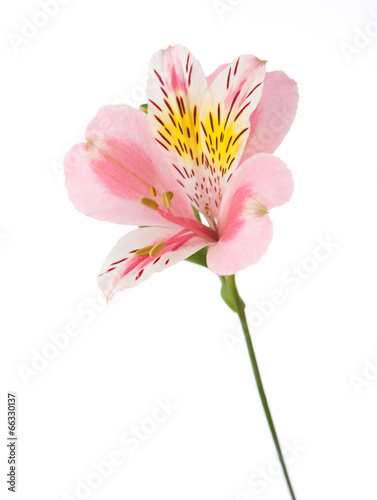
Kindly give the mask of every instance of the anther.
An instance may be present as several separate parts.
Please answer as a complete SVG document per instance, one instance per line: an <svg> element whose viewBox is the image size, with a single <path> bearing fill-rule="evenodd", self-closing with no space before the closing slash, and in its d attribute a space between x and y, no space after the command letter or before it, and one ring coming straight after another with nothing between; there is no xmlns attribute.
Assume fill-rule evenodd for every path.
<svg viewBox="0 0 377 500"><path fill-rule="evenodd" d="M140 249L136 252L135 251L135 255L136 257L140 257L144 256L149 255L150 250L153 248L153 245L149 245L151 246L147 246Z"/></svg>
<svg viewBox="0 0 377 500"><path fill-rule="evenodd" d="M152 196L156 197L156 193L157 195L155 187L151 186L153 187L150 187L150 191L152 195Z"/></svg>
<svg viewBox="0 0 377 500"><path fill-rule="evenodd" d="M152 199L146 197L142 197L140 200L141 204L153 210L157 211L159 208L159 206L157 202Z"/></svg>
<svg viewBox="0 0 377 500"><path fill-rule="evenodd" d="M164 207L169 209L171 206L171 199L167 191L162 191L161 196L161 200Z"/></svg>
<svg viewBox="0 0 377 500"><path fill-rule="evenodd" d="M170 191L167 192L167 193L170 199L171 201L174 195L174 193Z"/></svg>
<svg viewBox="0 0 377 500"><path fill-rule="evenodd" d="M153 258L154 257L164 249L166 245L166 242L164 241L161 242L155 245L151 248L149 252L149 256Z"/></svg>

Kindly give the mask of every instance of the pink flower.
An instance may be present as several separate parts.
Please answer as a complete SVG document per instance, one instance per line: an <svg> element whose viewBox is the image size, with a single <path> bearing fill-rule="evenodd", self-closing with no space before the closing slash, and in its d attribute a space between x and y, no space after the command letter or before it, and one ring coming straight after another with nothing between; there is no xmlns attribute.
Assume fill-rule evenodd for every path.
<svg viewBox="0 0 377 500"><path fill-rule="evenodd" d="M295 82L279 71L265 74L265 62L251 55L242 55L229 64L223 65L206 78L199 63L185 47L178 45L155 53L151 60L147 90L148 114L125 105L103 107L86 130L87 142L76 145L67 155L65 162L66 185L71 201L78 210L97 219L123 224L147 226L130 232L120 239L105 261L99 277L99 286L109 299L118 291L137 285L155 272L163 270L208 246L207 266L218 275L230 275L258 261L266 250L272 238L272 224L268 214L269 210L288 201L293 191L292 175L282 161L270 154L276 149L289 129L296 113L298 94ZM200 213L205 224L197 220L192 207Z"/></svg>

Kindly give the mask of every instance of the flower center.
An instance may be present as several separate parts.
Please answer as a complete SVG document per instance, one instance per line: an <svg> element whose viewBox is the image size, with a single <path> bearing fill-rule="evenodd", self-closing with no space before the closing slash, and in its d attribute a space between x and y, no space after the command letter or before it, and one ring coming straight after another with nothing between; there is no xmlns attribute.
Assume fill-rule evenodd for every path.
<svg viewBox="0 0 377 500"><path fill-rule="evenodd" d="M160 207L159 203L154 199L146 197L141 197L140 202L148 208L159 212L159 213L164 219L181 227L185 230L184 233L191 237L198 236L206 240L211 243L218 241L218 233L212 228L206 226L197 220L186 217L175 216L170 209L172 204L172 200L174 195L172 191L162 191L161 196L161 201L162 207ZM153 197L157 197L156 189L151 186L150 191ZM151 252L156 245L154 247L149 249L148 252ZM146 252L148 247L144 249L140 249ZM161 250L166 246L164 245Z"/></svg>

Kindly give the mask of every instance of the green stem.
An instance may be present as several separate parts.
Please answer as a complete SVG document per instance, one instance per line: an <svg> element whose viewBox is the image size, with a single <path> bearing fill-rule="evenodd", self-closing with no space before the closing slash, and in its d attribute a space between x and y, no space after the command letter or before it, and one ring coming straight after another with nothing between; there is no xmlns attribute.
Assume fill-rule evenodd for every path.
<svg viewBox="0 0 377 500"><path fill-rule="evenodd" d="M251 362L260 396L270 429L284 474L289 491L293 500L295 500L295 497L283 456L279 441L268 404L258 366L249 330L245 313L245 306L237 290L235 279L235 275L230 275L232 276L221 277L223 283L226 282L228 292L234 304L242 326L246 341Z"/></svg>

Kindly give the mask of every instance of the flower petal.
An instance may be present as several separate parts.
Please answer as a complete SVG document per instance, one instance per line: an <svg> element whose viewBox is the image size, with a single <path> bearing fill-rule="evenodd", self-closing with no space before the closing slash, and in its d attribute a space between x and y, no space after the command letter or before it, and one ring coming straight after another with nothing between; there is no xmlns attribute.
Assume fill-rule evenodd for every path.
<svg viewBox="0 0 377 500"><path fill-rule="evenodd" d="M96 117L88 126L86 133L87 143L77 144L67 155L65 161L66 185L70 199L76 208L85 214L98 219L123 224L168 226L157 212L140 204L140 197L151 197L150 187L155 187L157 197L164 190L173 192L175 197L175 211L177 215L192 217L192 210L183 188L177 183L169 165L156 146L149 124L147 115L126 105L114 106L103 106Z"/></svg>
<svg viewBox="0 0 377 500"><path fill-rule="evenodd" d="M283 204L289 200L293 191L293 182L291 173L281 160L269 154L262 153L254 156L241 165L230 181L222 201L218 219L219 241L210 247L207 258L208 267L217 274L224 275L232 274L257 262L267 249L272 237L272 224L267 212L272 208Z"/></svg>
<svg viewBox="0 0 377 500"><path fill-rule="evenodd" d="M188 49L180 45L176 46L156 52L151 60L148 74L147 95L149 103L148 112L155 139L173 164L178 182L183 183L194 175L194 169L205 162L200 137L199 106L207 86L205 77L199 62L195 59Z"/></svg>
<svg viewBox="0 0 377 500"><path fill-rule="evenodd" d="M221 276L231 275L249 266L258 262L267 249L272 239L273 231L272 222L268 215L263 215L254 219L252 223L244 224L242 230L238 233L236 241L231 239L220 241L210 247L207 256L207 265L213 272Z"/></svg>
<svg viewBox="0 0 377 500"><path fill-rule="evenodd" d="M150 277L153 273L161 271L185 259L207 245L208 241L188 233L184 230L179 232L175 228L149 227L134 230L122 237L110 253L103 265L98 280L99 285L109 301L116 292L135 286ZM158 253L152 257L147 254L143 256L136 256L136 250L156 245L164 241L167 245Z"/></svg>
<svg viewBox="0 0 377 500"><path fill-rule="evenodd" d="M211 221L216 218L222 195L222 183L239 164L250 127L249 117L256 107L260 99L266 64L253 56L241 56L221 71L217 70L217 74L208 89L204 74L199 64L185 47L176 46L154 54L150 65L147 91L149 103L148 110L155 138L169 157L177 174L177 181L185 186L189 198L196 208Z"/></svg>
<svg viewBox="0 0 377 500"><path fill-rule="evenodd" d="M205 145L204 150L211 169L222 178L229 176L231 172L235 170L239 162L249 134L250 123L248 119L257 106L261 97L265 72L265 62L251 55L244 55L237 58L217 75L204 95L201 107L201 117L202 139Z"/></svg>
<svg viewBox="0 0 377 500"><path fill-rule="evenodd" d="M200 212L213 219L212 198L215 198L218 206L220 193L216 184L218 180L211 181L213 177L208 160L203 149L200 115L203 96L208 89L205 76L199 63L185 47L179 45L157 52L153 57L150 64L147 92L149 102L148 111L156 140L171 162L177 177L177 181L185 187L189 200Z"/></svg>
<svg viewBox="0 0 377 500"><path fill-rule="evenodd" d="M266 74L262 96L260 102L250 118L250 133L244 151L241 162L245 161L249 157L260 152L273 153L278 147L289 130L294 120L297 109L299 96L296 82L288 77L283 71L274 71Z"/></svg>
<svg viewBox="0 0 377 500"><path fill-rule="evenodd" d="M262 90L266 64L253 56L245 55L238 58L221 70L216 70L217 75L204 95L201 107L201 135L205 157L205 169L197 175L194 194L200 206L199 210L210 220L217 216L227 179L238 166L249 131L249 116L258 104Z"/></svg>

